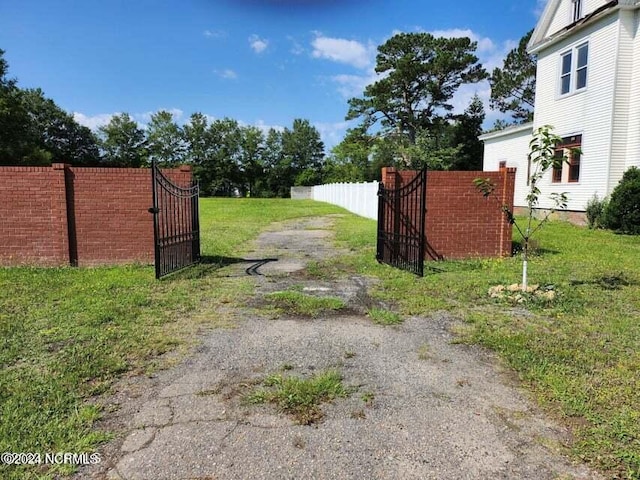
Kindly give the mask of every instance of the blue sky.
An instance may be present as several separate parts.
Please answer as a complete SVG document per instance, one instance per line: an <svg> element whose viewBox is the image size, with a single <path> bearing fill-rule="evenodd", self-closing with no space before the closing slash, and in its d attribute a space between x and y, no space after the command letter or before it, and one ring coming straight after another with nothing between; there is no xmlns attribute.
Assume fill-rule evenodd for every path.
<svg viewBox="0 0 640 480"><path fill-rule="evenodd" d="M368 82L374 81L376 47L397 32L425 31L445 36L466 35L479 42L478 55L488 69L501 65L505 55L535 23L545 1L537 0L444 1L408 0L107 0L100 2L93 0L0 0L0 49L5 50L11 77L16 77L21 87L39 87L63 109L73 113L79 122L94 128L107 122L113 113L128 112L142 125L159 109L173 111L179 123L187 121L190 114L198 111L215 118L231 117L241 122L266 128L290 126L295 118L307 118L318 128L328 148L339 142L349 125L344 121L348 97L359 96ZM488 83L465 87L454 100L457 110L464 110L474 92L488 99ZM487 125L499 115L488 111Z"/></svg>

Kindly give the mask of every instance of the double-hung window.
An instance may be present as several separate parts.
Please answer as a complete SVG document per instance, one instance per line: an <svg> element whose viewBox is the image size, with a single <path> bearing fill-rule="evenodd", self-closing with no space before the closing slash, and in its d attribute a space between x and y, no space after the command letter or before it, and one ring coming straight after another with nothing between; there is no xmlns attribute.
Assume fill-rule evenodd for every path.
<svg viewBox="0 0 640 480"><path fill-rule="evenodd" d="M575 86L576 90L579 90L585 88L587 83L588 52L588 44L584 44L577 48L576 76L576 82Z"/></svg>
<svg viewBox="0 0 640 480"><path fill-rule="evenodd" d="M588 61L588 43L585 43L561 54L560 85L560 94L564 95L584 89L587 85Z"/></svg>

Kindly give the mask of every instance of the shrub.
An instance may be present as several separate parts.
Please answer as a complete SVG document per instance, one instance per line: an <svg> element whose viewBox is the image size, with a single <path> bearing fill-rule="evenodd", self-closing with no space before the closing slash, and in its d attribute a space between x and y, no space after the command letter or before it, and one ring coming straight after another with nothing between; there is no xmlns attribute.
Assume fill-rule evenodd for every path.
<svg viewBox="0 0 640 480"><path fill-rule="evenodd" d="M640 168L632 167L624 173L623 177L612 193L608 204L605 210L605 226L610 229L629 234L640 234Z"/></svg>
<svg viewBox="0 0 640 480"><path fill-rule="evenodd" d="M595 194L588 202L586 208L586 215L589 229L605 228L605 211L609 202L605 199L601 199Z"/></svg>

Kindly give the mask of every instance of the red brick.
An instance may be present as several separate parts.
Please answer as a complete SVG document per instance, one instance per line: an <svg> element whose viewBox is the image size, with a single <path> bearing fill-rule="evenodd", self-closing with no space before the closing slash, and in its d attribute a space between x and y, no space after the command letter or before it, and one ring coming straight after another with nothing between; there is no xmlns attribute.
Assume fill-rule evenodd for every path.
<svg viewBox="0 0 640 480"><path fill-rule="evenodd" d="M79 265L137 262L151 262L153 258L153 216L146 211L151 205L151 174L149 169L87 168L70 167L64 164L55 164L50 167L0 167L0 265L34 263L46 265L70 264L71 249L69 234L69 220L77 241L77 260ZM170 179L185 184L192 179L191 167L163 171ZM68 212L74 217L68 219Z"/></svg>
<svg viewBox="0 0 640 480"><path fill-rule="evenodd" d="M479 177L491 179L496 186L496 196L501 203L505 203L512 209L515 180L515 169L511 168L493 172L470 172L440 171L427 173L426 222L426 239L429 246L427 254L427 259L431 250L436 258L459 258L504 256L511 254L511 228L500 209L497 202L484 198L474 185L473 180ZM413 179L417 173L413 171L398 171L394 168L382 168L382 182L389 188L401 187Z"/></svg>

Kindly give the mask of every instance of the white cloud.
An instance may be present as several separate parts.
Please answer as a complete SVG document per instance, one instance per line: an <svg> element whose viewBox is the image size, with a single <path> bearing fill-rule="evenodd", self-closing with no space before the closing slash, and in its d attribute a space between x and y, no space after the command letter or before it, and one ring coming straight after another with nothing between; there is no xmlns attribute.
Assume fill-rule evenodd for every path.
<svg viewBox="0 0 640 480"><path fill-rule="evenodd" d="M248 124L240 121L239 124L245 126L250 125L256 127L260 130L266 135L271 129L281 132L284 131L285 127L278 125L274 125L266 124L261 118L252 124Z"/></svg>
<svg viewBox="0 0 640 480"><path fill-rule="evenodd" d="M230 69L224 69L220 70L214 70L214 73L221 78L226 79L233 80L238 78L238 75L234 70Z"/></svg>
<svg viewBox="0 0 640 480"><path fill-rule="evenodd" d="M342 122L326 123L322 122L314 123L314 126L318 131L325 146L325 150L328 152L344 138L346 131L350 127L355 123L352 121L340 121Z"/></svg>
<svg viewBox="0 0 640 480"><path fill-rule="evenodd" d="M294 55L300 55L304 53L305 51L304 47L293 37L291 36L287 36L287 40L291 41L292 46L290 50L290 52Z"/></svg>
<svg viewBox="0 0 640 480"><path fill-rule="evenodd" d="M365 69L371 66L375 57L375 47L370 43L367 45L357 41L337 38L326 37L316 32L316 38L311 42L313 49L312 56L315 58L322 58L349 65L359 69Z"/></svg>
<svg viewBox="0 0 640 480"><path fill-rule="evenodd" d="M203 32L204 36L208 38L217 38L215 39L222 38L226 38L228 34L227 33L226 31L222 30L210 30L208 29Z"/></svg>
<svg viewBox="0 0 640 480"><path fill-rule="evenodd" d="M172 114L174 121L178 122L183 119L184 113L181 109L175 108L167 109L169 108L160 108L155 111L148 111L148 112L132 114L132 117L138 121L138 123L142 124L143 126L151 120L151 116L158 112L162 111L166 111Z"/></svg>
<svg viewBox="0 0 640 480"><path fill-rule="evenodd" d="M363 75L354 75L344 74L336 75L330 78L338 85L338 92L346 99L362 95L366 87L374 82L381 77L372 70L369 74Z"/></svg>
<svg viewBox="0 0 640 480"><path fill-rule="evenodd" d="M99 114L92 116L88 116L82 113L78 112L73 112L73 117L79 124L89 128L92 130L96 130L100 127L108 124L113 116L120 114L118 113L109 113Z"/></svg>
<svg viewBox="0 0 640 480"><path fill-rule="evenodd" d="M250 45L254 52L260 54L268 48L269 42L267 39L260 38L258 35L253 34L248 38Z"/></svg>

